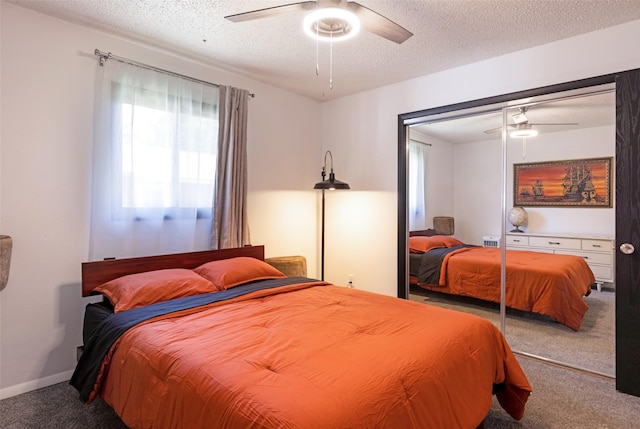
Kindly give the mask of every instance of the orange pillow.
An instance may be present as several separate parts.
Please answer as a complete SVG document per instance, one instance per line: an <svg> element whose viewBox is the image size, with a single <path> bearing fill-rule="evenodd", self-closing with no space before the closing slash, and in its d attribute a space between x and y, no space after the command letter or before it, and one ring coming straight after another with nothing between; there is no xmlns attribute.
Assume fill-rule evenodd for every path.
<svg viewBox="0 0 640 429"><path fill-rule="evenodd" d="M424 253L437 248L447 248L463 244L462 242L453 237L449 236L436 235L434 236L415 236L409 237L409 251L412 253Z"/></svg>
<svg viewBox="0 0 640 429"><path fill-rule="evenodd" d="M225 290L252 281L286 277L286 275L267 263L258 259L250 257L237 257L233 258L213 261L204 264L194 269L196 273L211 281L218 290Z"/></svg>
<svg viewBox="0 0 640 429"><path fill-rule="evenodd" d="M114 307L114 313L177 298L208 293L218 291L211 282L188 269L164 269L128 275L110 281L99 286L95 290L105 295Z"/></svg>

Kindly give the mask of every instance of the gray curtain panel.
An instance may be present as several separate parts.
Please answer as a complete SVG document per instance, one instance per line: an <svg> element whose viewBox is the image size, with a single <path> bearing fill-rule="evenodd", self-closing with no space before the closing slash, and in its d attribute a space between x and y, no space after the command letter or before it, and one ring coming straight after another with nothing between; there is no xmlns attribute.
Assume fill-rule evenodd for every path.
<svg viewBox="0 0 640 429"><path fill-rule="evenodd" d="M211 245L212 249L217 249L239 247L250 244L250 237L247 217L247 143L248 91L228 86L219 86L219 122L217 174L213 199Z"/></svg>

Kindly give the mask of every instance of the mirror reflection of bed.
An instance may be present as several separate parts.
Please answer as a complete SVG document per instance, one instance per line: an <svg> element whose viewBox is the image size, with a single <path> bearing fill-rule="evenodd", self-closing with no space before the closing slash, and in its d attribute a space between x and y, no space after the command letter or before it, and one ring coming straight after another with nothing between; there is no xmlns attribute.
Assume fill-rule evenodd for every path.
<svg viewBox="0 0 640 429"><path fill-rule="evenodd" d="M506 259L507 267L532 249L513 247L514 226L506 222L507 237L503 237L501 194L504 186L506 212L513 207L513 164L545 161L612 157L615 153L615 95L611 86L597 88L598 92L591 95L533 103L512 103L504 110L472 112L468 115L458 110L453 118L418 124L409 127L408 187L409 235L434 234L434 218L449 216L455 219L455 232L449 236L467 244L483 247L483 238L495 238L500 246L507 246ZM598 281L579 299L588 306L577 326L573 323L564 324L548 314L506 307L505 334L514 350L548 359L609 376L615 377L615 286L612 275L599 271L602 267L590 267ZM573 238L611 238L615 236L615 208L544 207L525 207L528 217L527 225L521 226L523 241L533 234ZM419 287L412 279L410 290L410 299L480 315L500 325L500 304L489 300L438 291L438 287ZM502 122L522 113L522 104L529 106L525 111L529 123L555 124L559 123L572 125L532 125L539 133L536 137L512 138L507 134L505 152L507 178L502 178ZM605 269L613 272L612 261Z"/></svg>

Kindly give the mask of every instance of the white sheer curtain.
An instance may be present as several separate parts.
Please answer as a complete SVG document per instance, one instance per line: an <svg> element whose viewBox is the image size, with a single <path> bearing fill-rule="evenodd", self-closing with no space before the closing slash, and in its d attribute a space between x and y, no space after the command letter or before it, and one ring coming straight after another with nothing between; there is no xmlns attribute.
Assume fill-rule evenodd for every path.
<svg viewBox="0 0 640 429"><path fill-rule="evenodd" d="M217 160L218 110L218 88L183 78L114 60L107 60L103 67L97 67L93 154L93 176L90 245L90 260L108 257L128 257L208 249L211 226L211 207Z"/></svg>
<svg viewBox="0 0 640 429"><path fill-rule="evenodd" d="M426 228L426 220L425 216L426 212L425 195L426 169L427 145L411 140L410 139L409 146L409 230L420 230Z"/></svg>

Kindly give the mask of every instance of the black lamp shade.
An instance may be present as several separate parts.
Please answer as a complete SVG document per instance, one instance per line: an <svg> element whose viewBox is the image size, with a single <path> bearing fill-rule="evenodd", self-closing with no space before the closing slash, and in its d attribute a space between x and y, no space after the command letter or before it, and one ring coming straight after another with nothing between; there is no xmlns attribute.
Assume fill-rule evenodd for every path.
<svg viewBox="0 0 640 429"><path fill-rule="evenodd" d="M336 189L347 190L351 187L346 183L335 179L334 173L330 173L329 180L325 180L321 182L315 183L314 189L323 190L332 190Z"/></svg>
<svg viewBox="0 0 640 429"><path fill-rule="evenodd" d="M314 189L322 190L345 189L350 189L350 186L346 183L336 180L332 181L326 180L315 184Z"/></svg>

